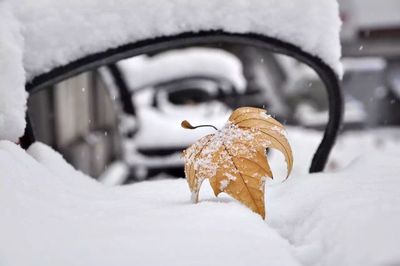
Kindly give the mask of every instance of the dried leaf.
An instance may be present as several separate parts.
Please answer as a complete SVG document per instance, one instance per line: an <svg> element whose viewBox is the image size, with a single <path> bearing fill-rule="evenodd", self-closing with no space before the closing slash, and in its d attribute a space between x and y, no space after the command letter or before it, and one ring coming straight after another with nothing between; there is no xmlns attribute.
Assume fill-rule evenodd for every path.
<svg viewBox="0 0 400 266"><path fill-rule="evenodd" d="M234 111L226 125L215 133L204 137L184 151L185 165L185 173L192 195L192 201L197 202L200 188L203 181L208 178L216 196L223 192L225 192L265 218L264 192L266 179L273 177L267 158L266 149L273 148L282 152L285 157L289 176L293 163L292 151L286 137L283 125L267 114L265 110L257 108L243 107ZM182 127L192 129L196 128L186 121L182 121Z"/></svg>

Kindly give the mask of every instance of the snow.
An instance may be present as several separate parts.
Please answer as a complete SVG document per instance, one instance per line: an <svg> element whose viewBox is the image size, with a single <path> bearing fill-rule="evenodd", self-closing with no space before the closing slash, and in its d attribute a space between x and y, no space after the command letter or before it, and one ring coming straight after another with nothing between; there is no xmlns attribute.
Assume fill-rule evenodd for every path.
<svg viewBox="0 0 400 266"><path fill-rule="evenodd" d="M381 154L370 154L351 166L345 171L335 174L323 174L293 179L284 184L271 187L267 198L270 217L269 224L273 227L294 246L297 257L303 265L398 265L400 261L400 254L396 248L400 243L400 231L397 225L400 220L400 195L398 191L399 182L398 175L398 158L379 153Z"/></svg>
<svg viewBox="0 0 400 266"><path fill-rule="evenodd" d="M102 184L112 186L118 184L118 185L123 184L128 177L129 175L129 168L125 163L121 161L117 161L109 166L107 168L101 175L98 179Z"/></svg>
<svg viewBox="0 0 400 266"><path fill-rule="evenodd" d="M230 53L220 49L206 48L196 48L198 47L168 51L152 57L142 56L132 58L124 60L118 63L124 75L129 86L132 90L173 80L190 77L212 77L229 81L234 85L237 90L243 92L246 87L246 81L243 72L243 67L240 61L237 57Z"/></svg>
<svg viewBox="0 0 400 266"><path fill-rule="evenodd" d="M54 2L46 0L32 2L28 0L18 0L13 2L16 14L24 27L23 33L25 41L24 65L27 72L28 80L39 74L88 54L94 53L131 42L162 36L167 36L185 32L216 29L223 29L229 32L241 33L246 32L257 33L278 38L297 45L307 52L320 57L339 73L341 68L339 60L340 54L339 33L340 23L337 0L314 1L310 0L299 0L295 2L288 0L274 0L250 2L239 0L218 0L196 1L174 0L165 1L161 3L157 0L133 0L129 1L121 0L108 1L99 5L97 1L86 1L68 0Z"/></svg>
<svg viewBox="0 0 400 266"><path fill-rule="evenodd" d="M372 129L364 131L350 131L340 134L330 155L324 172L335 172L344 170L362 157L371 154L396 154L400 144L400 128L381 128L379 129ZM310 163L323 135L320 131L299 128L297 127L286 127L288 133L287 137L291 145L294 156L294 163L291 178L306 175L309 170ZM285 179L287 169L282 155L278 152L272 151L269 155L269 161L274 174L274 179L279 181Z"/></svg>
<svg viewBox="0 0 400 266"><path fill-rule="evenodd" d="M0 42L2 46L0 50L0 97L1 101L0 114L0 138L14 141L22 135L25 124L24 115L26 98L24 91L25 81L31 81L34 77L93 53L100 52L126 44L162 36L170 36L182 33L212 30L222 30L233 33L254 33L274 37L298 46L306 52L319 57L341 76L342 68L339 60L341 53L339 38L340 22L337 0L316 1L312 0L268 0L260 1L228 0L209 0L197 1L175 0L162 1L156 0L118 0L104 1L100 4L96 1L61 0L57 1L41 0L15 0L11 1L3 0L0 7Z"/></svg>
<svg viewBox="0 0 400 266"><path fill-rule="evenodd" d="M329 118L329 110L324 110L320 111L315 108L311 105L307 103L300 103L296 108L294 117L303 125L306 126L318 126L325 125ZM343 117L343 123L358 123L363 124L368 120L368 115L363 104L361 102L350 97L345 97L345 105Z"/></svg>
<svg viewBox="0 0 400 266"><path fill-rule="evenodd" d="M208 184L203 184L199 204L190 203L190 193L185 180L166 180L147 182L121 187L104 186L73 169L55 152L43 144L35 143L27 153L16 145L6 141L0 142L0 258L1 265L194 265L341 265L400 265L400 254L397 249L400 244L400 200L398 170L398 159L400 155L400 129L384 129L354 133L350 132L343 135L334 151L333 159L348 155L346 164L342 163L336 171L312 175L300 173L306 161L319 141L320 133L300 129L288 128L288 135L293 144L295 163L292 176L285 182L268 182L266 190L267 221L263 221L260 217L227 196L215 198Z"/></svg>
<svg viewBox="0 0 400 266"><path fill-rule="evenodd" d="M23 57L23 40L19 30L20 30L18 22L12 13L7 2L0 1L0 140L4 139L12 141L17 141L19 136L23 134L25 126L25 118L26 94L24 89L25 81L25 75L22 63Z"/></svg>
<svg viewBox="0 0 400 266"><path fill-rule="evenodd" d="M148 182L126 187L111 188L90 182L82 176L80 185L69 182L68 177L55 176L53 172L39 163L14 144L2 141L0 148L1 171L0 176L0 208L2 215L0 221L0 256L2 265L154 265L215 265L219 261L232 265L259 264L265 260L275 264L298 265L290 253L288 243L280 238L277 233L265 226L264 221L248 212L245 208L228 200L210 200L197 205L191 204L188 200L189 192L184 180ZM61 167L63 163L59 157L39 147L42 151L42 160L46 157ZM244 256L224 256L233 250L243 252ZM264 250L274 250L273 254ZM238 231L232 235L232 230Z"/></svg>

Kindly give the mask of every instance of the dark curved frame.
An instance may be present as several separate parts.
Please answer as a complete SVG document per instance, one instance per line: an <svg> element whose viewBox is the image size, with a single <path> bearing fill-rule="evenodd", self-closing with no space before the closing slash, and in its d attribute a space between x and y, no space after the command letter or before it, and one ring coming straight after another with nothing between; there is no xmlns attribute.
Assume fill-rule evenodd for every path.
<svg viewBox="0 0 400 266"><path fill-rule="evenodd" d="M26 84L26 90L31 94L53 85L61 81L86 71L95 69L101 66L112 64L120 60L141 54L152 53L174 48L179 48L196 45L216 44L221 43L230 42L263 48L273 52L284 54L295 58L313 68L318 74L324 83L328 92L329 104L329 118L322 141L314 155L310 168L311 173L323 171L330 152L334 144L342 123L343 107L343 98L338 77L332 69L319 58L303 51L303 50L296 46L270 37L256 34L235 34L222 31L203 31L198 33L189 32L167 37L161 37L132 43L102 52L90 55L72 62L64 66L58 67L48 72L36 77L30 82ZM30 146L34 141L34 133L27 117L27 127L24 135L21 139L21 145L26 148Z"/></svg>

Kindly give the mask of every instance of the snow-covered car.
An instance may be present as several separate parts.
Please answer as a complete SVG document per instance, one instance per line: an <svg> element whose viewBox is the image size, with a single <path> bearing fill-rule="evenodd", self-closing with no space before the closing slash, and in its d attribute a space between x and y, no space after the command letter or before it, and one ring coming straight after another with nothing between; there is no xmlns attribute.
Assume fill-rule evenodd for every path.
<svg viewBox="0 0 400 266"><path fill-rule="evenodd" d="M341 73L339 32L340 22L337 1L296 0L234 1L230 0L174 1L145 0L79 1L62 0L56 1L6 0L0 2L0 211L0 264L8 266L25 265L127 265L283 265L288 266L311 265L397 265L400 261L398 249L399 239L400 206L397 149L379 153L366 150L366 156L335 173L323 172L341 124L342 102L339 80ZM268 220L264 221L259 216L228 197L212 198L212 190L204 191L200 204L189 204L190 193L184 180L163 180L109 188L74 169L52 147L34 141L35 133L29 123L25 131L27 91L34 94L67 78L134 56L189 46L223 42L243 43L292 56L314 68L326 85L329 98L329 120L321 141L311 131L299 132L293 144L301 147L293 152L302 168L312 159L310 171L317 174L296 174L286 182L269 183L266 195ZM310 147L310 139L319 146L315 154ZM358 142L353 151L364 143Z"/></svg>
<svg viewBox="0 0 400 266"><path fill-rule="evenodd" d="M241 96L246 88L246 84L240 60L232 54L220 49L212 48L187 48L170 51L150 56L142 56L120 61L116 65L129 91L135 113L130 119L136 121L127 125L120 125L122 138L123 160L131 170L131 179L142 179L162 172L177 176L183 176L183 160L181 156L181 152L203 135L211 132L206 129L193 132L185 132L180 125L181 121L188 118L196 124L212 124L219 128L223 126L232 110L223 99ZM121 119L121 123L125 122L129 114L123 112ZM116 82L109 86L119 86ZM116 73L108 72L110 76Z"/></svg>

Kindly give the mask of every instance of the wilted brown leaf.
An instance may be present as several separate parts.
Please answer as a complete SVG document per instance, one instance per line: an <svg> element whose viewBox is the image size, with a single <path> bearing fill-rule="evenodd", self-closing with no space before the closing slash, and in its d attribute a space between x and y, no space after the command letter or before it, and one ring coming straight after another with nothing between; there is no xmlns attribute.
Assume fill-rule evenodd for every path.
<svg viewBox="0 0 400 266"><path fill-rule="evenodd" d="M185 173L192 195L192 201L197 202L200 188L203 181L208 178L216 196L221 192L225 192L265 218L264 192L266 178L273 178L271 170L267 160L266 149L271 148L277 149L283 153L287 163L288 177L292 169L293 159L291 148L286 138L283 125L268 115L264 109L248 107L238 108L233 112L224 128L213 134L204 137L184 151L185 165ZM182 121L182 128L195 129L188 121Z"/></svg>

